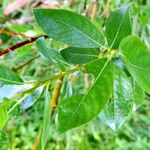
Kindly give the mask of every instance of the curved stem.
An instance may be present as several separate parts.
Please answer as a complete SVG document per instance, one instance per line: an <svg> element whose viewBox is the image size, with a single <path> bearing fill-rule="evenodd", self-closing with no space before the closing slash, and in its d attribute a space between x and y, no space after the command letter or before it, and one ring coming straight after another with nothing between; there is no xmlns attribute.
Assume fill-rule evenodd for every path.
<svg viewBox="0 0 150 150"><path fill-rule="evenodd" d="M27 40L16 44L11 46L10 47L0 51L0 56L4 55L5 54L9 53L16 50L16 49L26 45L34 42L39 38L41 37L48 38L48 36L46 35L41 35L41 36L30 38Z"/></svg>

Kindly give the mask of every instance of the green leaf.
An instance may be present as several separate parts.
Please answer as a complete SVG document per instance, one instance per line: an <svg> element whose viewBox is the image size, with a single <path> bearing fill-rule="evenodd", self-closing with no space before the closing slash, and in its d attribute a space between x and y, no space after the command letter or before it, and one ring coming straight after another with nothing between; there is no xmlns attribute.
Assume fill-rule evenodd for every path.
<svg viewBox="0 0 150 150"><path fill-rule="evenodd" d="M89 63L85 67L85 71L88 73L92 73L96 77L94 82L92 86L89 89L86 94L82 95L73 96L64 100L63 100L59 103L58 110L58 131L63 132L73 128L79 126L88 122L92 119L96 117L105 106L111 96L113 87L114 72L114 68L112 62L108 60L104 59L102 60L96 60ZM95 70L97 71L92 71Z"/></svg>
<svg viewBox="0 0 150 150"><path fill-rule="evenodd" d="M64 99L69 97L72 96L73 92L71 81L70 82L68 75L63 81L63 85L61 89L61 96L60 94L61 99Z"/></svg>
<svg viewBox="0 0 150 150"><path fill-rule="evenodd" d="M136 36L129 36L125 38L124 38L120 44L119 48L120 50L120 54L122 59L125 64L126 67L133 78L142 89L149 93L150 93L150 57L150 51L140 39Z"/></svg>
<svg viewBox="0 0 150 150"><path fill-rule="evenodd" d="M6 84L22 84L23 82L23 80L17 75L19 74L17 74L5 66L4 65L0 65L0 81L1 81Z"/></svg>
<svg viewBox="0 0 150 150"><path fill-rule="evenodd" d="M48 89L46 89L45 94L46 94L45 103L44 114L44 118L42 128L42 132L40 142L40 147L39 145L40 149L41 150L45 150L45 148L48 138L48 133L50 133L49 128L50 130L50 95L48 91Z"/></svg>
<svg viewBox="0 0 150 150"><path fill-rule="evenodd" d="M47 35L56 40L69 45L73 47L88 48L96 48L100 47L104 45L104 37L92 23L84 17L80 15L70 11L65 10L49 9L34 9L34 13L36 20L39 25Z"/></svg>
<svg viewBox="0 0 150 150"><path fill-rule="evenodd" d="M9 107L11 103L8 99L5 99L4 101L0 103L0 129L3 129L9 117L7 111L7 107Z"/></svg>
<svg viewBox="0 0 150 150"><path fill-rule="evenodd" d="M141 105L143 102L145 94L142 88L134 81L133 88L133 93L134 91L133 95L134 93L134 101L137 106Z"/></svg>
<svg viewBox="0 0 150 150"><path fill-rule="evenodd" d="M29 108L36 103L36 102L40 97L42 93L43 89L43 86L40 87L36 89L24 100L23 101L21 104L21 111L24 111Z"/></svg>
<svg viewBox="0 0 150 150"><path fill-rule="evenodd" d="M5 125L7 121L8 117L7 110L7 108L3 106L0 106L0 129L2 129Z"/></svg>
<svg viewBox="0 0 150 150"><path fill-rule="evenodd" d="M64 49L60 51L61 56L69 63L76 64L84 64L95 59L97 59L100 52L99 49L95 49L81 48L67 47L69 48Z"/></svg>
<svg viewBox="0 0 150 150"><path fill-rule="evenodd" d="M118 48L119 44L123 38L129 35L131 35L132 30L131 27L130 14L129 9L129 5L126 5L121 7L115 11L113 11L107 19L106 26L106 35L108 43L112 48Z"/></svg>
<svg viewBox="0 0 150 150"><path fill-rule="evenodd" d="M50 48L47 47L45 43L45 41L43 37L39 38L36 42L36 44L38 49L44 57L48 59L51 63L55 65L62 70L65 70L65 66L66 66L64 63L62 58L59 52Z"/></svg>
<svg viewBox="0 0 150 150"><path fill-rule="evenodd" d="M126 118L131 110L132 110L133 102L133 95L132 86L128 78L122 69L115 67L115 74L113 88L113 93L109 103L107 105L104 109L100 114L99 116L103 122L105 122L111 129L115 131L125 122Z"/></svg>

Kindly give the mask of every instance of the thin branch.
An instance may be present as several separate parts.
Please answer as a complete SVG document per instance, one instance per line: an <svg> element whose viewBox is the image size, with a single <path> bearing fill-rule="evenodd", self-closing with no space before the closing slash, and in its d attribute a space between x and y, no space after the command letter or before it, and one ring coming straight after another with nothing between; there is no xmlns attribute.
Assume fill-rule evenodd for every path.
<svg viewBox="0 0 150 150"><path fill-rule="evenodd" d="M19 66L15 68L12 68L13 71L17 71L21 69L32 62L34 60L40 57L40 55L36 56L30 59L23 63Z"/></svg>
<svg viewBox="0 0 150 150"><path fill-rule="evenodd" d="M91 21L93 21L96 15L97 7L97 2L99 1L96 0L94 2L93 0L93 5L92 12L90 18Z"/></svg>
<svg viewBox="0 0 150 150"><path fill-rule="evenodd" d="M51 103L50 107L52 108L50 108L51 112L51 118L53 116L55 109L56 108L58 104L58 100L60 93L62 84L64 77L63 75L61 78L60 76L59 80L58 78L56 82L57 82L57 83L53 91L51 102Z"/></svg>
<svg viewBox="0 0 150 150"><path fill-rule="evenodd" d="M107 0L106 3L106 16L109 16L110 12L110 0Z"/></svg>
<svg viewBox="0 0 150 150"><path fill-rule="evenodd" d="M5 54L9 53L16 50L16 49L26 45L34 42L40 37L48 38L48 36L47 35L43 35L41 36L30 38L27 40L16 44L11 46L11 47L5 49L1 51L0 52L0 56L4 55Z"/></svg>
<svg viewBox="0 0 150 150"><path fill-rule="evenodd" d="M31 150L38 150L39 144L40 144L40 140L42 133L42 128L41 126L38 132L37 137L36 137L34 142L33 149Z"/></svg>
<svg viewBox="0 0 150 150"><path fill-rule="evenodd" d="M26 38L30 38L31 37L24 35L26 34L18 33L6 30L0 30L0 33L4 33L14 36L21 36Z"/></svg>

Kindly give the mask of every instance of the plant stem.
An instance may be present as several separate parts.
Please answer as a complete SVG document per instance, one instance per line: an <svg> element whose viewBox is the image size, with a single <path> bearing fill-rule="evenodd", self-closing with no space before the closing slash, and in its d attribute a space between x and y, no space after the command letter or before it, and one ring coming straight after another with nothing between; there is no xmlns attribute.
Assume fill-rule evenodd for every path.
<svg viewBox="0 0 150 150"><path fill-rule="evenodd" d="M12 68L13 71L17 71L21 69L32 62L34 60L40 57L40 55L38 55L34 57L21 64L21 65L15 68Z"/></svg>
<svg viewBox="0 0 150 150"><path fill-rule="evenodd" d="M22 101L27 98L30 94L27 94L25 95L21 98L9 109L8 114L10 114Z"/></svg>
<svg viewBox="0 0 150 150"><path fill-rule="evenodd" d="M46 35L41 35L41 36L30 38L27 40L16 44L11 46L10 47L5 49L1 51L0 52L0 56L4 55L5 54L9 53L16 50L17 49L21 47L34 42L39 38L41 37L48 38L48 36Z"/></svg>
<svg viewBox="0 0 150 150"><path fill-rule="evenodd" d="M110 0L107 0L106 3L106 17L109 16L110 12Z"/></svg>
<svg viewBox="0 0 150 150"><path fill-rule="evenodd" d="M51 106L50 104L51 109L50 107L51 113L51 118L53 116L55 109L56 108L58 104L58 100L60 93L62 84L64 77L63 75L61 78L60 76L59 80L58 78L56 82L57 82L55 88L54 88L51 101Z"/></svg>
<svg viewBox="0 0 150 150"><path fill-rule="evenodd" d="M26 34L18 33L6 30L0 30L0 33L4 33L14 36L21 36L26 38L30 38L31 37L24 35Z"/></svg>

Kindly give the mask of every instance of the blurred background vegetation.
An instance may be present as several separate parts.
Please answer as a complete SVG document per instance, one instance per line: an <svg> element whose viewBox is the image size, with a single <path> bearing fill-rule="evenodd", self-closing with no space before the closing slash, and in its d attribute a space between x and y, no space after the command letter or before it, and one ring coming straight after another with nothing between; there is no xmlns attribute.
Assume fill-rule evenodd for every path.
<svg viewBox="0 0 150 150"><path fill-rule="evenodd" d="M32 37L43 34L41 30L35 22L32 10L35 7L54 8L71 10L83 15L90 19L104 34L105 28L104 26L106 19L110 12L125 4L131 3L131 11L133 27L133 34L140 36L142 40L144 40L147 46L150 47L150 0L133 0L135 1L127 0L0 0L0 51L12 45L18 43L27 39L27 37ZM46 149L49 150L150 150L150 98L147 94L142 105L128 117L126 123L116 132L113 131L97 118L90 123L79 128L70 131L62 135L56 132L55 127L55 119L47 135L49 140ZM33 106L22 112L19 107L13 114L4 131L0 131L0 150L32 150L43 120L44 101L43 94L42 94ZM31 44L20 48L14 52L5 55L0 58L0 62L11 68L23 76L30 76L37 78L50 75L58 71L46 60L40 57L35 45ZM75 82L73 92L77 90L83 89L84 82L80 78L81 74ZM63 45L53 40L49 39L46 41L50 46L56 49L60 49ZM17 33L21 33L27 36L16 36L5 32L6 30ZM62 90L62 96L66 92L65 90ZM28 62L28 65L24 66L22 65Z"/></svg>

